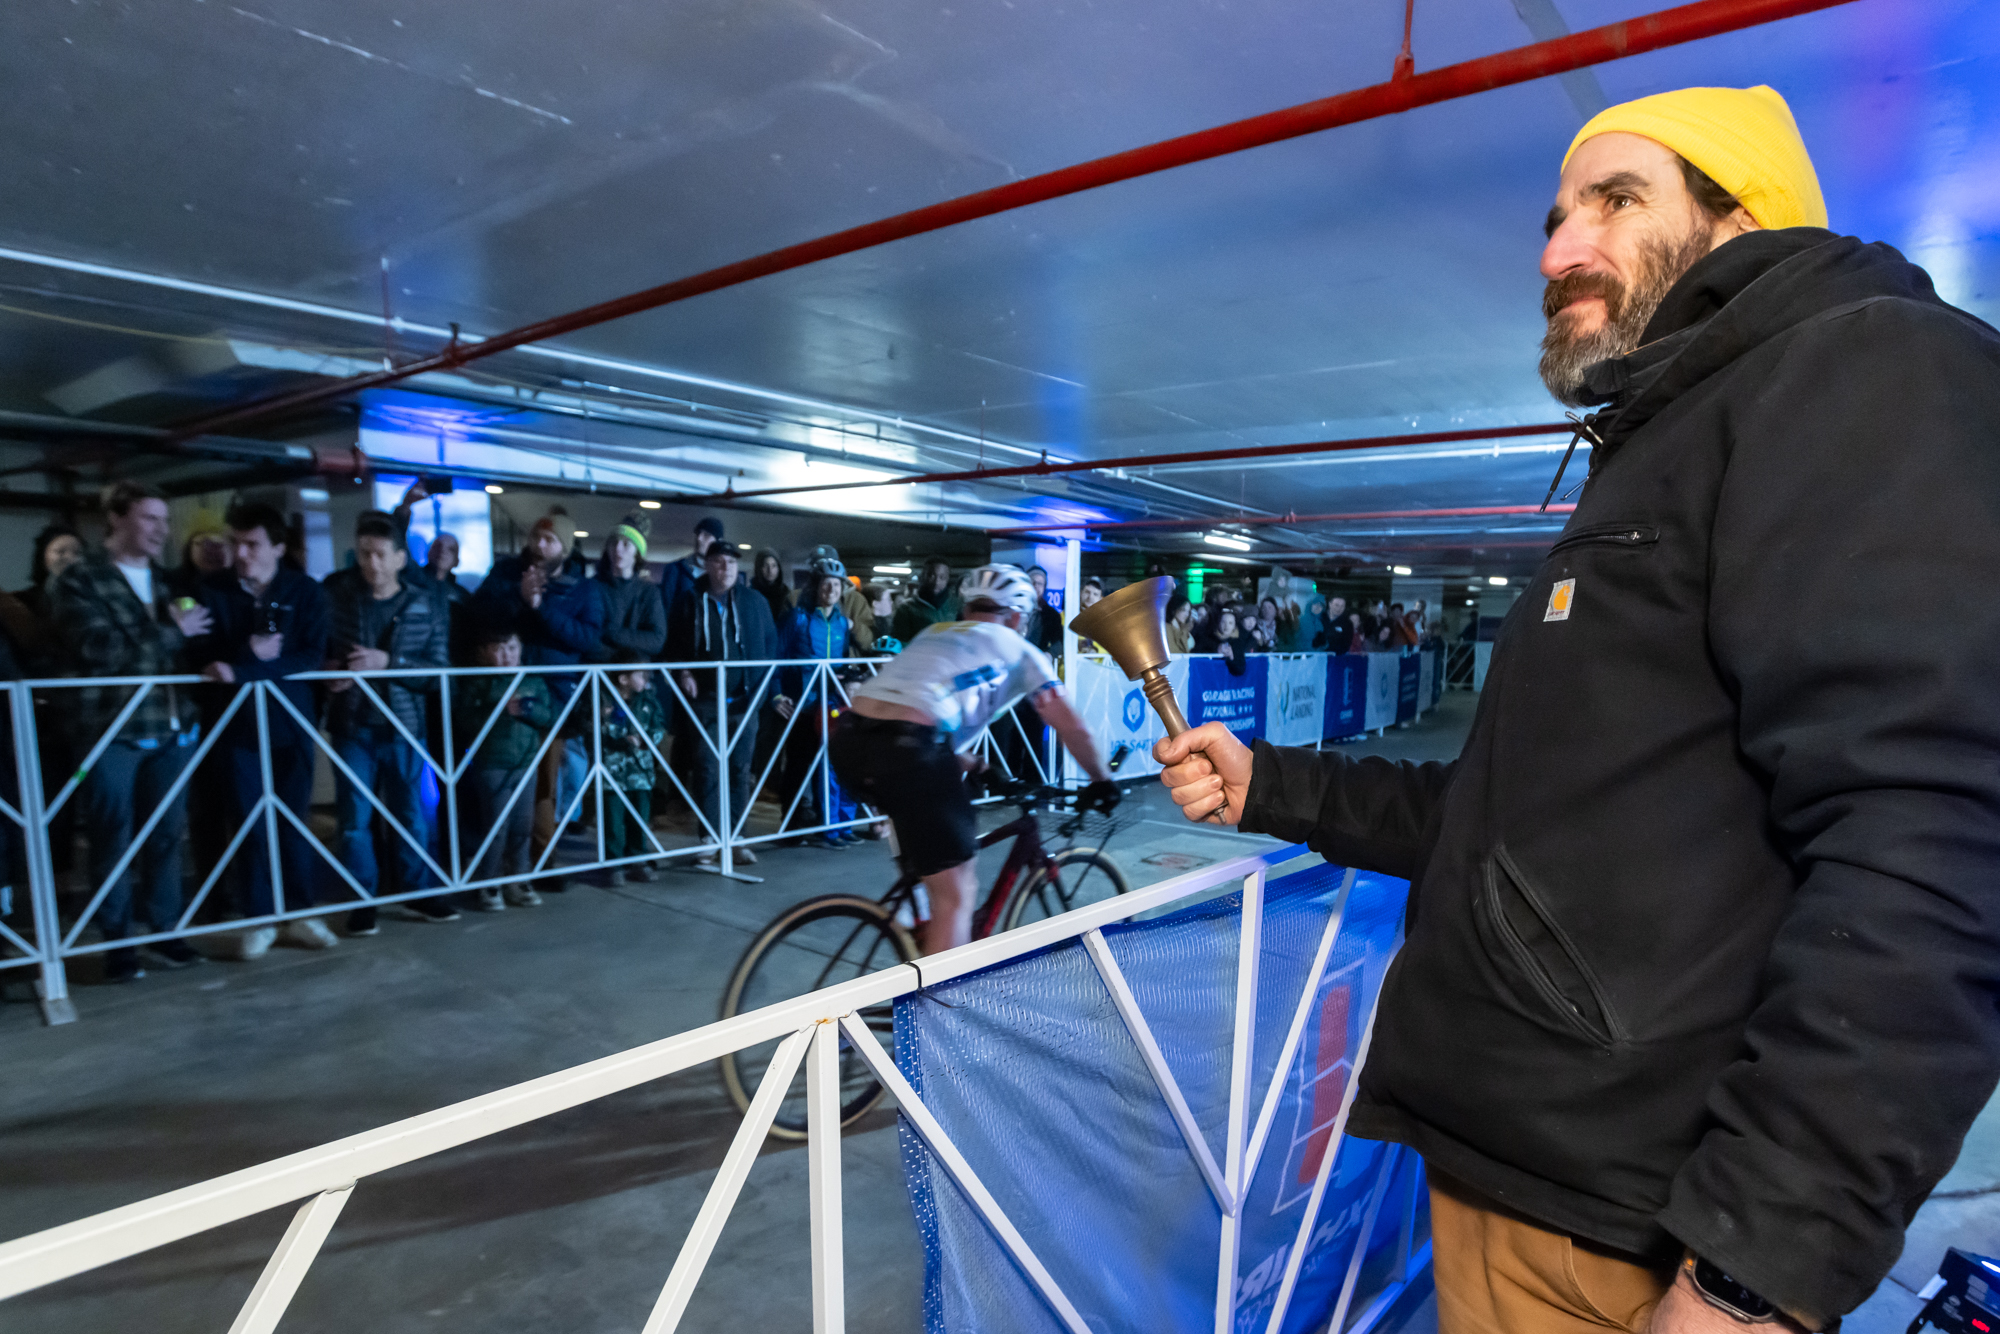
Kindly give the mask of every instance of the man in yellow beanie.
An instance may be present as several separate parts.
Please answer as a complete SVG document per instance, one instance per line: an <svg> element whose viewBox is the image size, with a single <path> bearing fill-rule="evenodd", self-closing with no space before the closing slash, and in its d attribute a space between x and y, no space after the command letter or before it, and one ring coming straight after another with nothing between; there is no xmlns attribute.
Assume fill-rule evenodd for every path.
<svg viewBox="0 0 2000 1334"><path fill-rule="evenodd" d="M1408 941L1386 979L1349 1132L1414 1146L1431 1170L1435 1272L1442 1334L1675 1334L1765 1327L1825 1330L1869 1296L1898 1257L1906 1224L1952 1162L2000 1072L2000 600L2000 333L1938 299L1926 275L1889 247L1834 234L1805 145L1781 96L1765 89L1687 88L1610 108L1569 146L1547 222L1544 382L1566 404L1597 407L1581 424L1589 459L1571 519L1502 631L1465 751L1450 766L1239 744L1217 724L1160 743L1163 778L1186 813L1309 843L1334 861L1412 879Z"/></svg>
<svg viewBox="0 0 2000 1334"><path fill-rule="evenodd" d="M1783 98L1766 86L1746 90L1704 88L1657 95L1606 109L1583 127L1566 154L1557 200L1549 214L1542 272L1549 281L1543 308L1550 325L1540 371L1551 392L1570 406L1586 405L1582 374L1592 365L1633 351L1659 303L1694 263L1730 239L1760 228L1827 227L1827 215L1813 166Z"/></svg>

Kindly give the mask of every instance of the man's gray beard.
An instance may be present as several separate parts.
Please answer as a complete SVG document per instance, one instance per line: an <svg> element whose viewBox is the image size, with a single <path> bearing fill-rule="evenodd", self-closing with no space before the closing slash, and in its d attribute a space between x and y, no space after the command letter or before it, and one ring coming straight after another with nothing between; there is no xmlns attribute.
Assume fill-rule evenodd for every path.
<svg viewBox="0 0 2000 1334"><path fill-rule="evenodd" d="M1540 375L1551 394L1566 406L1585 407L1592 401L1584 393L1584 374L1597 363L1630 354L1640 346L1641 336L1666 295L1693 264L1714 248L1709 229L1697 225L1676 242L1655 239L1641 245L1636 281L1630 289L1607 278L1599 280L1609 286L1602 294L1606 304L1606 320L1590 333L1568 333L1568 325L1574 321L1566 308L1549 317L1539 365Z"/></svg>

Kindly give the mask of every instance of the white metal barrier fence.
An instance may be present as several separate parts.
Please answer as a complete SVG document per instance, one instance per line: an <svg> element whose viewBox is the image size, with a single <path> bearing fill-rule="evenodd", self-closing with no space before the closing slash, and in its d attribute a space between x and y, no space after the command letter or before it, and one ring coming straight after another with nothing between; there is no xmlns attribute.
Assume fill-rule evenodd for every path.
<svg viewBox="0 0 2000 1334"><path fill-rule="evenodd" d="M1233 860L939 954L492 1093L0 1245L0 1301L292 1202L304 1201L241 1308L229 1334L266 1334L276 1326L360 1180L759 1044L780 1043L642 1329L657 1334L676 1329L787 1090L803 1064L807 1079L811 1291L815 1334L844 1330L840 1094L842 1051L852 1051L895 1093L905 1117L1029 1278L1058 1322L1073 1334L1092 1334L1076 1307L861 1018L864 1009L1080 937L1116 1002L1117 1018L1137 1039L1162 1097L1183 1125L1193 1119L1126 988L1100 931L1111 924L1240 881L1243 897L1239 936L1225 1153L1218 1167L1197 1133L1186 1136L1192 1154L1223 1208L1213 1330L1233 1334L1236 1313L1237 1213L1247 1195L1341 926L1354 876L1349 872L1331 908L1261 1107L1252 1107L1251 1071L1264 898L1269 870L1305 852L1298 847ZM1375 1177L1358 1243L1331 1313L1332 1331L1370 1328L1428 1261L1429 1245L1414 1246L1415 1179L1400 1201L1389 1200L1399 1154L1389 1153ZM1282 1330L1339 1149L1372 1032L1372 1011L1344 1087L1265 1334ZM1386 1207L1400 1211L1402 1242L1387 1280L1352 1325L1347 1324L1370 1235Z"/></svg>
<svg viewBox="0 0 2000 1334"><path fill-rule="evenodd" d="M742 878L738 852L746 847L871 823L878 817L865 808L836 819L838 788L825 754L832 716L847 705L849 681L874 673L880 659L313 672L228 686L193 676L65 679L3 683L14 752L12 779L0 793L0 822L23 846L28 912L25 932L0 917L0 970L35 969L44 1019L53 1024L75 1019L64 961L83 956L488 888L522 879L616 869L650 861L715 854L720 874ZM51 835L63 813L77 809L92 772L154 692L193 688L206 706L176 777L147 810L133 810L128 844L107 872L90 876L68 906L61 899ZM258 787L243 800L207 798L230 824L227 843L184 904L176 884L159 919L133 883L129 900L150 929L107 935L100 915L151 839L180 840L185 798L208 762L248 748L257 758ZM406 849L422 866L424 883L390 890L364 884L273 785L273 749L301 738L379 820L391 848ZM334 739L284 693L293 682L322 694L351 689L376 711L378 745L414 756L436 795L435 811L395 809L341 755ZM479 751L530 677L544 681L554 697L553 720L498 812L484 810L486 829L470 828L465 791ZM482 877L478 871L506 816L536 798L538 773L552 757L570 772L558 781L553 832L524 873ZM693 840L665 840L610 774L608 743L614 740L654 768L660 790L677 795L696 821ZM677 733L716 777L714 802L705 804L670 763L668 739L648 734L613 678L642 671ZM1052 735L1034 739L1011 712L977 740L978 750L1007 773L1053 782ZM298 839L353 897L316 904L309 886L286 886L281 840ZM253 839L270 880L270 910L254 911L217 890ZM98 736L69 736L78 691L128 687L132 694ZM423 690L440 723L431 737L414 735L383 696L392 684ZM731 782L732 761L750 761L767 717L777 726L770 752L739 800ZM505 678L508 689L474 718L452 704L474 678ZM60 776L42 774L40 729L61 728L74 760ZM632 821L643 844L638 852L612 856L606 845L607 813ZM589 798L593 841L579 856L561 833L582 815ZM755 688L731 698L729 679L746 672ZM766 791L780 797L775 818L755 810ZM781 694L794 702L781 718L774 703ZM691 699L678 678L685 673L696 683ZM203 785L227 781L210 769Z"/></svg>

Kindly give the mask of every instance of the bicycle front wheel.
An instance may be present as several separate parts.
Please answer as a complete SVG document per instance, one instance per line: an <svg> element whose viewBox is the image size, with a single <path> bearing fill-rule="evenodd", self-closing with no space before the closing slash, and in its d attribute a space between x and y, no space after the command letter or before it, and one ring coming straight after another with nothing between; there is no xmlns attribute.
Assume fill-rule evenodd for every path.
<svg viewBox="0 0 2000 1334"><path fill-rule="evenodd" d="M720 1017L726 1019L888 968L918 957L914 940L879 903L857 896L835 895L804 901L781 914L753 941L733 971L724 994ZM841 1044L841 1125L851 1124L880 1101L885 1091L843 1033ZM725 1087L738 1110L745 1110L780 1042L776 1040L722 1057L720 1064ZM807 1137L806 1078L802 1067L780 1105L770 1133L779 1138L798 1140ZM870 1031L886 1035L892 1031L893 1004L887 1002L858 1012Z"/></svg>
<svg viewBox="0 0 2000 1334"><path fill-rule="evenodd" d="M1095 849L1073 848L1054 856L1054 875L1039 871L1016 888L1001 917L1001 930L1011 930L1028 923L1052 917L1082 906L1131 892L1126 876L1108 856Z"/></svg>

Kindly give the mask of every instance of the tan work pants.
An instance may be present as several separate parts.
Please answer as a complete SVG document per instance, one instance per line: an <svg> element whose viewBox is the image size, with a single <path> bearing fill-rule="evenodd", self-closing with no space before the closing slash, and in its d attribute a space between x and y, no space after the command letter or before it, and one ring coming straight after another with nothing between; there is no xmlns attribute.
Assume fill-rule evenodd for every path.
<svg viewBox="0 0 2000 1334"><path fill-rule="evenodd" d="M1633 1257L1624 1258L1525 1219L1459 1181L1433 1169L1430 1173L1434 1271L1440 1334L1577 1334L1614 1329L1643 1334L1654 1308L1671 1285L1676 1268L1671 1262L1650 1266Z"/></svg>
<svg viewBox="0 0 2000 1334"><path fill-rule="evenodd" d="M559 736L542 757L538 765L534 792L533 821L531 829L530 864L538 862L544 849L558 836L556 803L560 772L565 752L564 740Z"/></svg>

